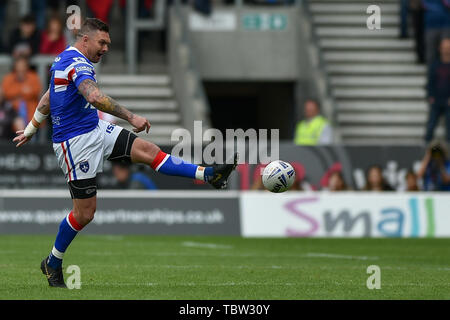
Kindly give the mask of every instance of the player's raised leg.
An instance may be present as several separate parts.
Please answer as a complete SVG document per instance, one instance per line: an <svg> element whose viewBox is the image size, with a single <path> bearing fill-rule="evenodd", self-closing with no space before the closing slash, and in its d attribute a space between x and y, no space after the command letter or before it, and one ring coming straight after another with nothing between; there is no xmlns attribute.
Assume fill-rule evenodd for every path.
<svg viewBox="0 0 450 320"><path fill-rule="evenodd" d="M193 164L171 155L164 152L156 145L137 137L132 144L131 151L131 161L135 163L143 163L148 165L156 171L168 175L185 177L209 182L214 188L219 189L226 188L228 177L237 165L238 157L237 152L233 157L232 161L227 161L227 163L220 165L207 166L205 167Z"/></svg>

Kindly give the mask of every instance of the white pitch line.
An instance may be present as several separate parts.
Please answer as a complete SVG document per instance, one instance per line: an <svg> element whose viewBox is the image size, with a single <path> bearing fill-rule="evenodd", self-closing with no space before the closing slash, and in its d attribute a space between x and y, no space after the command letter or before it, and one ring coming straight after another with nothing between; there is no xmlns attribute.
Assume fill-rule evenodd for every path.
<svg viewBox="0 0 450 320"><path fill-rule="evenodd" d="M212 249L231 249L234 247L227 245L216 244L210 243L206 243L192 242L188 241L182 243L182 246L189 247L207 248Z"/></svg>
<svg viewBox="0 0 450 320"><path fill-rule="evenodd" d="M322 253L318 253L310 252L312 253L308 253L304 256L308 257L317 258L324 258L341 259L360 260L376 260L380 258L375 256L374 257L364 256L341 255L339 254Z"/></svg>

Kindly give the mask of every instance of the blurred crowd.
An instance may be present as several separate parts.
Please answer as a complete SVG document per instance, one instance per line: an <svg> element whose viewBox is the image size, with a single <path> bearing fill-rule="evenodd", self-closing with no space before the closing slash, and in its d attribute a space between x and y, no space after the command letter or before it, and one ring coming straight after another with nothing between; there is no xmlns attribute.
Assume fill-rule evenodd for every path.
<svg viewBox="0 0 450 320"><path fill-rule="evenodd" d="M298 165L294 162L291 163L296 173L295 180L289 191L328 191L332 192L347 191L383 192L390 191L405 191L409 192L424 191L450 191L450 161L445 147L439 143L435 143L427 149L418 169L418 170L409 169L404 176L404 181L396 186L391 186L386 178L387 174L380 165L375 164L368 167L365 172L365 184L360 188L355 189L351 187L353 181L346 181L342 167L339 163L334 164L324 175L317 186L308 182L307 176L303 167ZM264 186L262 180L262 173L266 165L259 165L256 169L253 178L252 190L264 190Z"/></svg>

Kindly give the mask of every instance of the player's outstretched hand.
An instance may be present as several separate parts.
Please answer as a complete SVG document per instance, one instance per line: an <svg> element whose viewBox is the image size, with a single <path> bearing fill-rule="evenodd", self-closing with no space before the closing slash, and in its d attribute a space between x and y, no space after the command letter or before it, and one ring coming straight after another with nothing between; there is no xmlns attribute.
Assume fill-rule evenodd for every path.
<svg viewBox="0 0 450 320"><path fill-rule="evenodd" d="M134 127L133 131L136 133L146 130L146 133L148 133L151 125L150 125L149 121L145 118L137 115L135 115L130 122L130 124Z"/></svg>
<svg viewBox="0 0 450 320"><path fill-rule="evenodd" d="M19 147L28 142L31 138L32 137L26 137L24 134L24 130L18 130L20 131L16 131L17 136L13 139L13 142L17 142L16 147Z"/></svg>

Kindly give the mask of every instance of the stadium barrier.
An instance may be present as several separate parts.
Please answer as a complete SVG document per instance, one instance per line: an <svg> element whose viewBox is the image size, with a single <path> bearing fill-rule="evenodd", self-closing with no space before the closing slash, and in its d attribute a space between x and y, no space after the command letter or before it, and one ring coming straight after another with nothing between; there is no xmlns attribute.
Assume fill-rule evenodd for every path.
<svg viewBox="0 0 450 320"><path fill-rule="evenodd" d="M368 147L356 146L341 146L317 147L297 146L290 142L281 142L279 146L279 158L294 165L298 175L317 189L321 188L322 180L331 169L341 168L345 181L352 189L357 190L363 188L365 184L365 171L370 165L379 164L384 170L385 177L390 185L397 190L405 190L405 177L409 168L418 169L425 151L424 147L416 146L372 146ZM47 189L67 189L66 181L58 164L51 144L31 144L21 148L16 148L14 143L0 143L0 189L39 189L43 187ZM176 177L167 178L167 176L156 173L146 165L139 168L150 177L159 189L170 190L211 190L209 185L200 185L188 179ZM236 173L231 176L229 185L232 190L248 190L258 175L258 165L245 163L238 166ZM104 172L97 177L101 189L114 189L116 181L112 173L110 161L104 161ZM239 158L248 162L250 153L248 146ZM170 153L173 148L169 146L161 146L162 150Z"/></svg>
<svg viewBox="0 0 450 320"><path fill-rule="evenodd" d="M82 233L107 234L189 235L240 235L244 237L438 237L450 237L450 197L444 193L365 193L347 192L339 193L317 192L288 192L281 194L273 194L263 191L157 191L153 192L139 191L102 191L98 193L98 208L95 218ZM72 205L68 191L54 190L26 190L20 191L6 190L0 192L0 234L51 234L55 233L61 220L71 209Z"/></svg>

